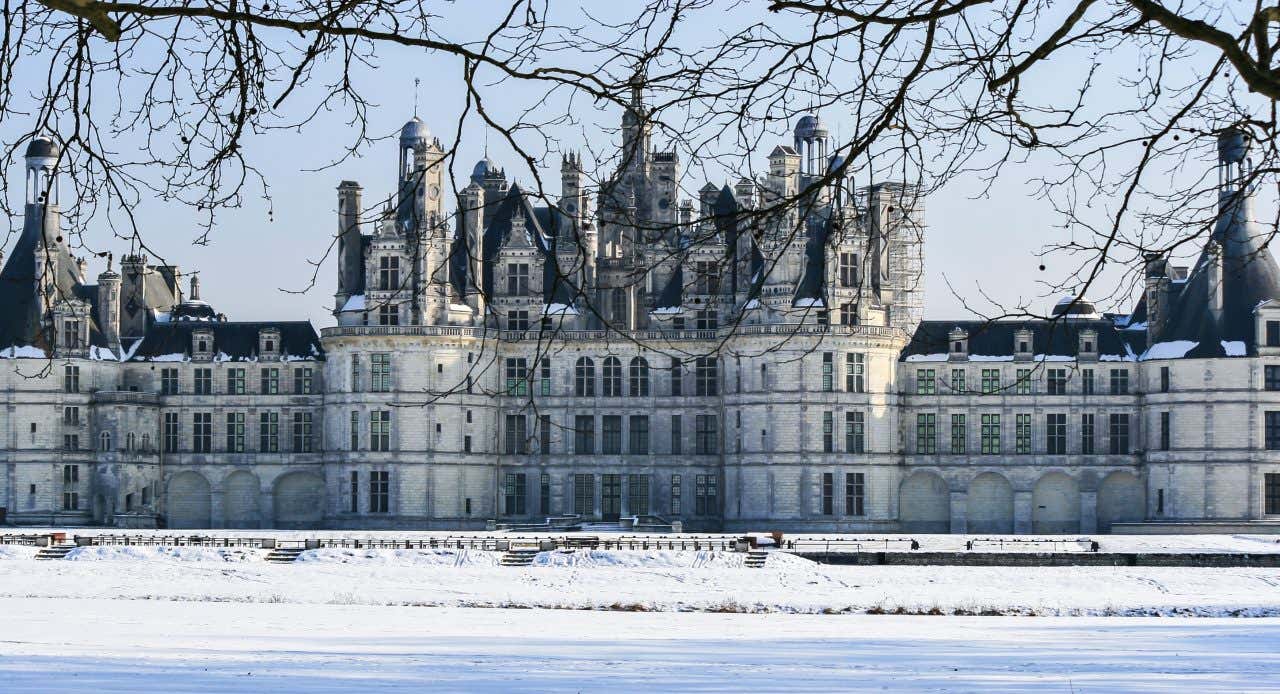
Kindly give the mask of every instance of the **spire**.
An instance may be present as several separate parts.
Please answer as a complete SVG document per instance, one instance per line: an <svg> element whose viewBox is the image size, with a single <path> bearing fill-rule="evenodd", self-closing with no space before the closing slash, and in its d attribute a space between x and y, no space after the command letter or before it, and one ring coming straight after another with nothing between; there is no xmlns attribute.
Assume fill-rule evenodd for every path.
<svg viewBox="0 0 1280 694"><path fill-rule="evenodd" d="M418 117L418 109L420 78L414 78L414 108L413 110L415 119Z"/></svg>
<svg viewBox="0 0 1280 694"><path fill-rule="evenodd" d="M192 275L190 282L190 295L189 300L194 301L200 301L200 284L198 275Z"/></svg>

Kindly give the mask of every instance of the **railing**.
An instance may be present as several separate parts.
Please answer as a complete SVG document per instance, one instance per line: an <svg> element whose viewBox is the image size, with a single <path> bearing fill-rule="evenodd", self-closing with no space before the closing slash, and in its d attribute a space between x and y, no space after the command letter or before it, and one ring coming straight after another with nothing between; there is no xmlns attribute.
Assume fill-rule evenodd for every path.
<svg viewBox="0 0 1280 694"><path fill-rule="evenodd" d="M1046 538L975 538L966 542L966 550L995 549L999 551L1015 551L1090 552L1098 552L1100 548L1099 543L1089 538L1058 539Z"/></svg>
<svg viewBox="0 0 1280 694"><path fill-rule="evenodd" d="M714 330L659 330L645 329L629 331L619 331L611 329L583 330L567 330L534 328L522 331L503 330L481 327L441 326L343 326L323 328L320 335L325 338L356 336L397 336L489 338L509 342L544 340L567 341L642 340L689 341L706 341L719 340L735 335L801 335L805 336L826 335L881 337L888 338L902 335L898 329L874 326L817 325L788 323L727 326Z"/></svg>
<svg viewBox="0 0 1280 694"><path fill-rule="evenodd" d="M920 546L917 540L910 538L806 538L784 539L781 549L803 553L820 553L827 554L919 550Z"/></svg>
<svg viewBox="0 0 1280 694"><path fill-rule="evenodd" d="M93 402L99 404L123 404L158 405L160 401L159 395L155 393L136 391L100 390L92 393Z"/></svg>

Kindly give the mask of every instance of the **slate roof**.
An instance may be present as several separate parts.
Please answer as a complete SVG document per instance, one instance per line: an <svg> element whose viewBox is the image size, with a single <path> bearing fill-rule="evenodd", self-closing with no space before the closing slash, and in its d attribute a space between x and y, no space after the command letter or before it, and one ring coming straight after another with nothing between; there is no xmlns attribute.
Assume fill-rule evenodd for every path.
<svg viewBox="0 0 1280 694"><path fill-rule="evenodd" d="M1034 354L1055 357L1079 357L1079 333L1089 329L1097 333L1095 348L1100 360L1133 360L1145 350L1145 333L1132 333L1117 329L1113 321L1105 319L1064 319L1066 320L987 321L978 320L960 321L931 320L922 321L909 343L900 354L900 361L928 361L944 359L949 352L949 333L957 327L968 331L968 354L977 362L982 357L1012 360L1015 350L1015 333L1024 328L1032 332L1032 350Z"/></svg>
<svg viewBox="0 0 1280 694"><path fill-rule="evenodd" d="M213 334L213 350L215 354L225 354L230 361L257 361L259 331L265 328L274 328L280 331L280 354L284 357L322 360L324 355L319 336L308 321L287 321L282 322L183 322L154 324L132 352L131 360L146 361L174 355L191 356L192 332L196 330L210 330Z"/></svg>

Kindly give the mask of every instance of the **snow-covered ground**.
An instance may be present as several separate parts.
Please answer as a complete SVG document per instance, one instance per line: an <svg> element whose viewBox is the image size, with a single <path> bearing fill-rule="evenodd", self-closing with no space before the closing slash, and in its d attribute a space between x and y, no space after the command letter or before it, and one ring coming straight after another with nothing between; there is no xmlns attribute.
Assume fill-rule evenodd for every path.
<svg viewBox="0 0 1280 694"><path fill-rule="evenodd" d="M772 615L602 612L308 605L180 603L159 601L0 599L5 633L0 638L0 688L7 692L228 692L463 691L467 692L712 691L807 692L876 690L1090 692L1270 691L1280 687L1280 620Z"/></svg>
<svg viewBox="0 0 1280 694"><path fill-rule="evenodd" d="M745 568L745 554L721 552L584 550L540 553L530 568L499 567L499 553L456 550L321 549L303 553L296 564L277 565L264 562L265 550L148 547L90 547L74 549L64 561L34 561L26 547L13 555L0 554L0 597L205 601L313 605L487 607L796 613L905 613L1071 615L1280 616L1280 568L860 566L822 565L782 553L771 553L766 569Z"/></svg>

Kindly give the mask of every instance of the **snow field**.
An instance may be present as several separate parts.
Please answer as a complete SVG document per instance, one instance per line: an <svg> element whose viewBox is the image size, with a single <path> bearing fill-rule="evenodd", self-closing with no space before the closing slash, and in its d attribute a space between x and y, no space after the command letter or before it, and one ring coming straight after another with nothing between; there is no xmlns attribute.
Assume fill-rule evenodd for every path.
<svg viewBox="0 0 1280 694"><path fill-rule="evenodd" d="M37 562L22 553L0 562L0 597L150 600L386 606L505 607L682 612L984 614L1083 615L1280 616L1280 569L1232 568L1097 567L830 566L779 553L771 554L766 569L743 568L744 554L711 552L582 550L540 553L531 568L498 567L499 553L451 550L324 549L304 552L295 564L273 565L261 560L266 550L177 547L93 547L74 550L67 561Z"/></svg>

